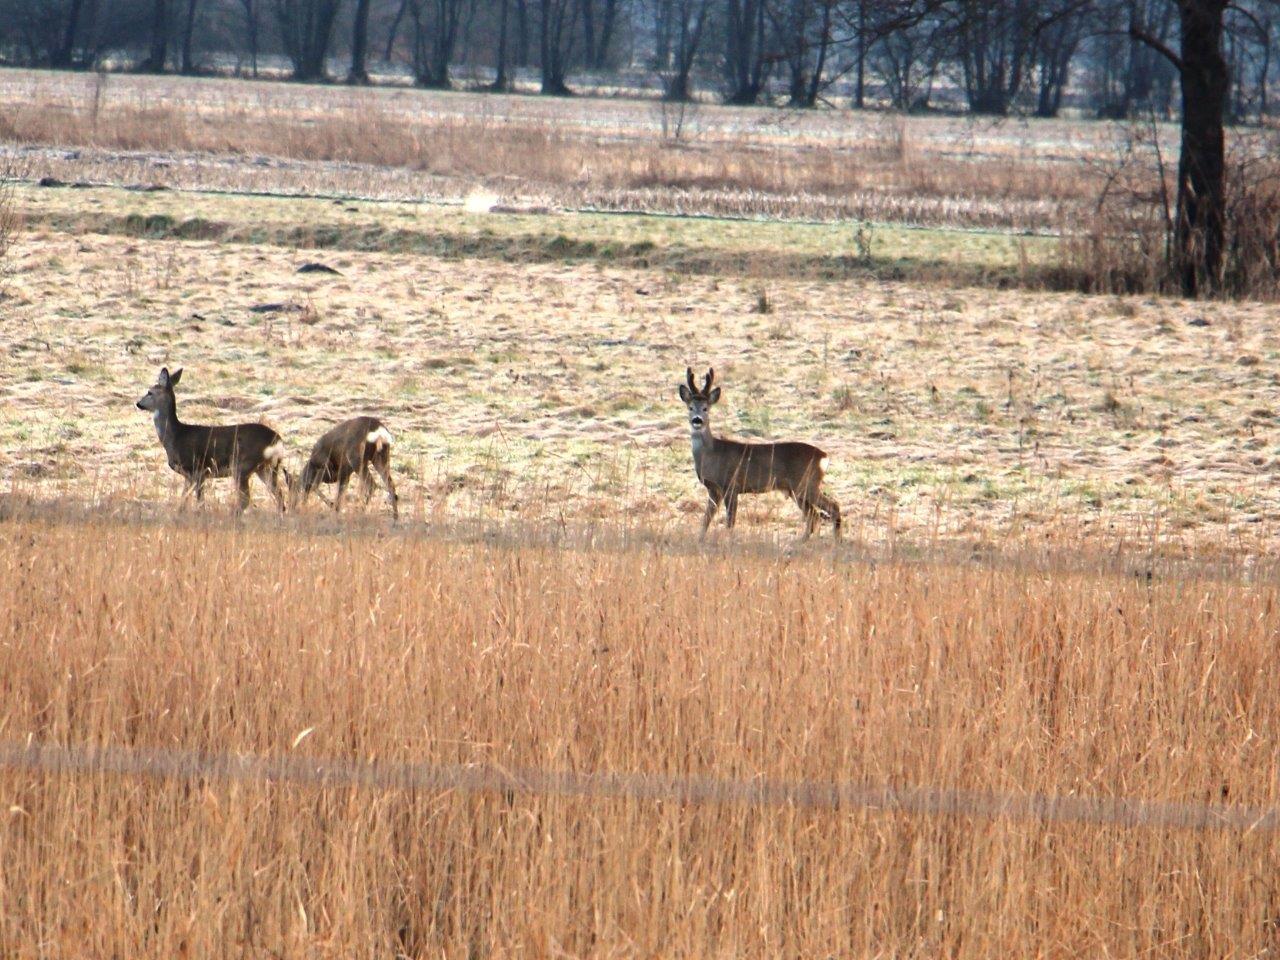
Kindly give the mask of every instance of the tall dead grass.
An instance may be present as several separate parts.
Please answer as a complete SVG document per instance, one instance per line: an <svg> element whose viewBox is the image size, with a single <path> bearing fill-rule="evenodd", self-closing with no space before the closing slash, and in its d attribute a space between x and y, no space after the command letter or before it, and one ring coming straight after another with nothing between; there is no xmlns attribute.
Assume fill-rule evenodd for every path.
<svg viewBox="0 0 1280 960"><path fill-rule="evenodd" d="M79 98L49 94L7 105L0 123L0 140L23 144L96 147L110 150L208 153L407 169L469 185L482 182L500 191L543 196L573 205L724 214L756 214L819 218L848 217L942 225L1036 229L1051 226L1057 210L1085 200L1087 181L1072 165L1013 156L958 157L927 152L912 143L904 120L887 136L880 130L836 144L790 141L775 134L721 133L686 143L666 140L657 131L493 117L480 110L462 116L421 111L371 95L355 101L344 90L329 105L239 101L223 105L184 101L181 97L145 98L96 84ZM174 175L192 175L194 168L183 164Z"/></svg>
<svg viewBox="0 0 1280 960"><path fill-rule="evenodd" d="M491 547L406 538L314 536L269 527L66 525L10 520L0 527L0 726L5 740L376 761L934 786L1015 793L1265 805L1277 803L1275 731L1280 721L1272 670L1280 610L1275 584L1061 575L1011 568L837 565L823 550L795 558L727 552L672 554L651 546L610 550ZM729 956L1261 956L1275 937L1277 848L1270 833L1184 830L656 800L404 790L0 771L0 939L10 956Z"/></svg>

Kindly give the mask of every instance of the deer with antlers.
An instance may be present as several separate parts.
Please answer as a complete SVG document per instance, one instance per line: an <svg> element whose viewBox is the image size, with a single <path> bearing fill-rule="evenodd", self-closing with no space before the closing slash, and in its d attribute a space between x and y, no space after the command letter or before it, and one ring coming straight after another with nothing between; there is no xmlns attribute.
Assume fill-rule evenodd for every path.
<svg viewBox="0 0 1280 960"><path fill-rule="evenodd" d="M811 537L823 517L831 522L834 536L840 537L841 513L838 503L821 490L828 458L823 450L804 442L743 442L715 436L711 431L710 408L720 399L721 389L713 386L714 370L709 369L699 390L690 367L686 369L686 383L679 386L679 396L688 408L694 466L698 479L707 488L708 500L701 527L701 537L705 539L710 524L720 506L724 504L726 528L735 526L738 495L780 491L790 496L802 510L805 520L804 541Z"/></svg>

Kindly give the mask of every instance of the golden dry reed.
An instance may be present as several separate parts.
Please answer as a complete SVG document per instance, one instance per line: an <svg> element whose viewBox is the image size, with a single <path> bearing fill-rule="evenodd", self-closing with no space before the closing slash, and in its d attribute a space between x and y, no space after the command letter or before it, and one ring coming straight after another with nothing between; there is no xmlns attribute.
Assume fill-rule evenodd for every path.
<svg viewBox="0 0 1280 960"><path fill-rule="evenodd" d="M564 771L837 781L1033 794L1267 806L1277 803L1277 588L1269 583L1038 572L1016 566L838 563L822 544L799 554L644 547L569 549L224 526L12 520L0 526L0 741L390 763L477 764ZM617 797L546 796L21 770L0 769L0 948L6 957L1235 957L1259 956L1275 945L1279 865L1275 832L1105 825Z"/></svg>

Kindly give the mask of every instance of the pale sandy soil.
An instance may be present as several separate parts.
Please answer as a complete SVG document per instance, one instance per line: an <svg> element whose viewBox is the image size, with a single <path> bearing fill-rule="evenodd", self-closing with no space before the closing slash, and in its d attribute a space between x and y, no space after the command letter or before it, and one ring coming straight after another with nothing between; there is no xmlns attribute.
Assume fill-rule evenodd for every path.
<svg viewBox="0 0 1280 960"><path fill-rule="evenodd" d="M981 543L1045 536L1158 546L1159 550L1269 551L1280 529L1279 335L1274 308L943 287L882 280L693 275L595 261L515 263L492 258L326 250L82 234L42 226L21 236L11 255L0 314L0 466L8 489L49 497L118 494L147 499L171 499L178 492L146 415L132 407L162 364L185 367L179 412L197 423L266 418L287 436L296 462L327 424L360 411L384 415L395 435L403 495L422 513L545 520L615 519L695 532L700 503L676 389L686 364L716 367L725 391L715 425L734 436L807 439L832 453L830 485L847 510L851 535L870 541L944 539ZM793 530L795 510L777 495L755 499L739 520L755 529ZM319 258L342 275L296 274L298 265ZM263 315L248 308L273 301L288 309ZM575 237L577 223L562 216L555 229ZM216 485L219 510L231 499L224 483ZM518 218L491 215L497 233Z"/></svg>

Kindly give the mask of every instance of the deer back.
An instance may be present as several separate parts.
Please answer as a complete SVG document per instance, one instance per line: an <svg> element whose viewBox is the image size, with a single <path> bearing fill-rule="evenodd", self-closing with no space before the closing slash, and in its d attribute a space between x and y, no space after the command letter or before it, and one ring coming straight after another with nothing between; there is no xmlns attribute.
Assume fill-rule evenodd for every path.
<svg viewBox="0 0 1280 960"><path fill-rule="evenodd" d="M277 432L260 423L222 426L178 425L171 444L166 444L171 464L188 476L201 475L219 477L250 472L270 460L278 459L283 456L283 440Z"/></svg>
<svg viewBox="0 0 1280 960"><path fill-rule="evenodd" d="M793 493L815 489L822 481L826 457L825 452L810 444L798 442L752 443L716 438L710 449L702 449L699 465L699 477L703 482L734 493L760 493L778 490Z"/></svg>

